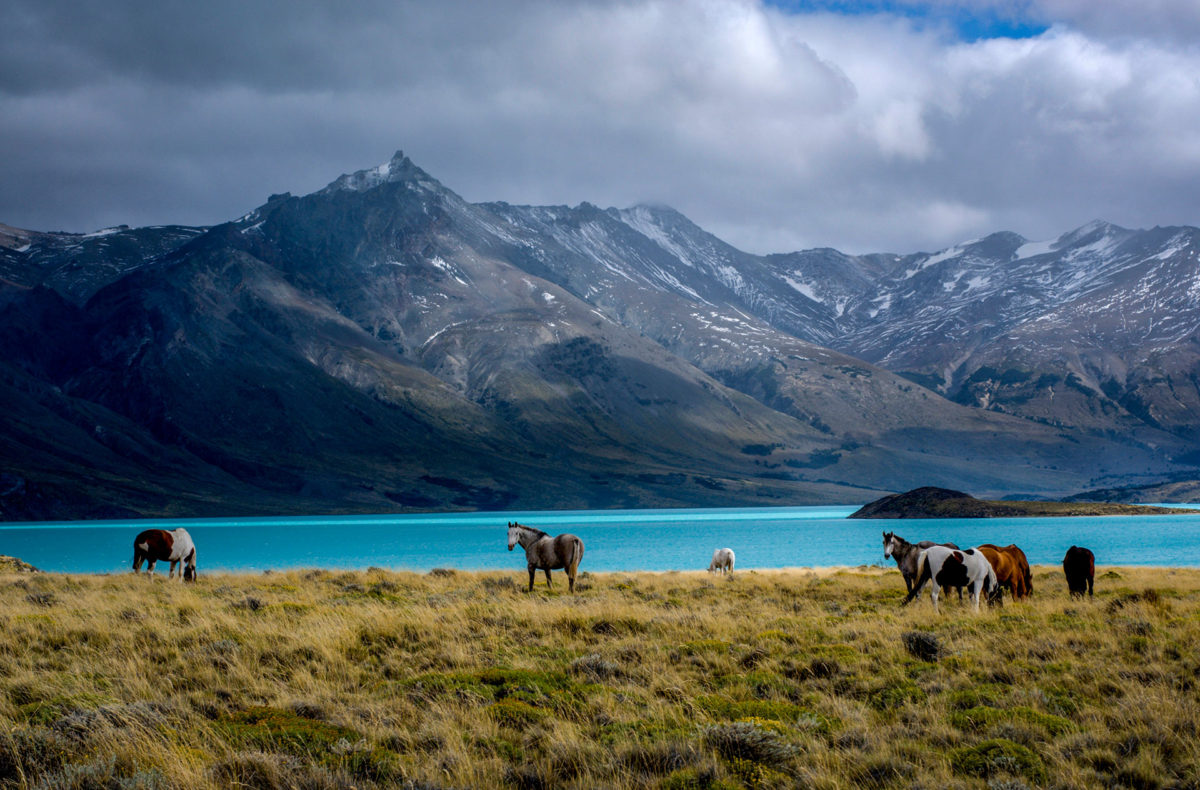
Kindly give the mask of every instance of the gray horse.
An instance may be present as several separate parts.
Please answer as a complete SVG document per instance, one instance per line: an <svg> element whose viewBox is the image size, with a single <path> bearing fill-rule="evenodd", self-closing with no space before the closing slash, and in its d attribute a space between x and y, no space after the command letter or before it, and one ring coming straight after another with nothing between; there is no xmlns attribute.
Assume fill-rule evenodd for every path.
<svg viewBox="0 0 1200 790"><path fill-rule="evenodd" d="M508 548L510 552L518 543L525 549L528 564L529 582L529 591L532 591L537 570L544 570L548 587L552 586L550 570L565 569L569 582L569 590L573 593L578 566L584 554L584 545L581 539L572 534L566 533L555 536L551 536L540 530L513 522L508 522Z"/></svg>
<svg viewBox="0 0 1200 790"><path fill-rule="evenodd" d="M913 545L901 537L891 532L883 532L884 558L894 558L906 584L907 592L911 594L920 573L918 566L918 558L921 550L937 545L953 549L959 549L954 543L936 544L932 541L924 540ZM958 591L960 602L962 598L962 591L961 586ZM948 594L949 588L944 591Z"/></svg>

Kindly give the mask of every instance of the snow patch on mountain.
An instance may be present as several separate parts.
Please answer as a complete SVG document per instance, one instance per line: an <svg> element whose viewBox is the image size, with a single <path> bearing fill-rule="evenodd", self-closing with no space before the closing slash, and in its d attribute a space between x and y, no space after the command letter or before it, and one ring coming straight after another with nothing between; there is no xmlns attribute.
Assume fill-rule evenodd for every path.
<svg viewBox="0 0 1200 790"><path fill-rule="evenodd" d="M791 276L784 275L784 280L795 290L807 298L815 302L821 303L822 301L817 295L812 285L806 282L798 280Z"/></svg>
<svg viewBox="0 0 1200 790"><path fill-rule="evenodd" d="M1028 242L1018 247L1014 255L1014 260L1025 260L1053 252L1055 243L1054 241L1036 241L1034 242Z"/></svg>

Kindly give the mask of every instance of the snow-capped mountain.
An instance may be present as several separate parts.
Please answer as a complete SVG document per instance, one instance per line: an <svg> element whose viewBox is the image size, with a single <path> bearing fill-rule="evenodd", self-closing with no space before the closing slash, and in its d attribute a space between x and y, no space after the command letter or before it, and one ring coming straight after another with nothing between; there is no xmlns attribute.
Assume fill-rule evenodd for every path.
<svg viewBox="0 0 1200 790"><path fill-rule="evenodd" d="M934 254L904 256L849 301L821 300L828 314L838 316L840 335L827 341L831 346L905 375L963 403L1081 428L1141 430L1148 426L1195 439L1200 433L1200 230L1188 227L1133 231L1096 221L1049 242L1030 242L1013 233L999 233Z"/></svg>
<svg viewBox="0 0 1200 790"><path fill-rule="evenodd" d="M668 208L535 207L468 203L400 154L384 165L341 177L311 196L276 195L244 217L217 227L124 229L80 236L0 229L0 390L9 415L0 434L0 515L17 518L106 513L315 512L425 508L579 507L861 501L879 492L933 483L981 493L1052 493L1153 482L1185 471L1196 442L1176 427L1192 418L1185 407L1173 423L1131 405L1087 420L1021 413L1007 389L1023 383L1053 391L1053 405L1081 396L1088 380L1040 370L1080 315L1096 316L1101 299L1124 303L1126 322L1142 315L1125 300L1143 284L1132 261L1194 262L1192 235L1164 233L1158 247L1145 235L1098 225L1038 247L1005 233L934 255L847 256L830 249L763 257L737 251ZM1154 323L1160 362L1196 340L1171 341L1187 322ZM1023 331L1030 356L995 367L989 360ZM1033 331L1052 317L1059 322L1048 338ZM954 403L913 381L924 381L964 402ZM1150 367L1125 366L1126 383ZM1120 345L1112 360L1136 354ZM987 403L971 399L988 386Z"/></svg>

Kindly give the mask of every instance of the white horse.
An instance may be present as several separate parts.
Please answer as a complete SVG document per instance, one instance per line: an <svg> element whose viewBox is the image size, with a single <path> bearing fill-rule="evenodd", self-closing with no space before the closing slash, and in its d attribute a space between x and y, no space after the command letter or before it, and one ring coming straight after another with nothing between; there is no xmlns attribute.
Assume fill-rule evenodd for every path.
<svg viewBox="0 0 1200 790"><path fill-rule="evenodd" d="M735 562L735 556L732 548L720 548L715 550L712 559L708 568L708 572L719 571L724 575L726 572L732 574Z"/></svg>
<svg viewBox="0 0 1200 790"><path fill-rule="evenodd" d="M925 584L931 580L931 598L935 613L938 609L939 590L943 587L968 587L974 609L978 613L981 592L988 596L989 603L997 599L1001 589L993 568L984 555L976 549L957 550L935 545L922 550L918 558L919 579L904 601L904 605L916 598Z"/></svg>

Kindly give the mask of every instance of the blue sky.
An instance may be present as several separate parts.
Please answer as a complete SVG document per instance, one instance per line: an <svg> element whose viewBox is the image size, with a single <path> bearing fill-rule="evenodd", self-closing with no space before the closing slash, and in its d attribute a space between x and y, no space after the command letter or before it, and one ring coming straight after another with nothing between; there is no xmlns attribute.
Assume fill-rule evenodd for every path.
<svg viewBox="0 0 1200 790"><path fill-rule="evenodd" d="M1002 229L1046 241L1098 217L1128 227L1200 223L1200 6L1193 0L513 0L493 4L468 0L364 0L348 5L326 0L211 0L197 7L149 0L110 0L100 7L69 0L6 0L5 35L0 50L0 223L40 230L88 231L115 224L216 223L242 215L278 192L307 193L346 173L384 163L397 148L468 200L529 204L670 205L743 250L766 253L829 245L850 252L934 251Z"/></svg>
<svg viewBox="0 0 1200 790"><path fill-rule="evenodd" d="M865 0L858 2L850 0L769 0L766 5L794 14L829 13L848 16L891 16L907 20L916 27L952 31L959 39L969 42L993 38L1029 38L1046 32L1050 26L1045 20L1029 16L1027 7L1022 14L1015 9L1002 10L993 7L969 8L956 4L920 2L906 2L902 0Z"/></svg>

